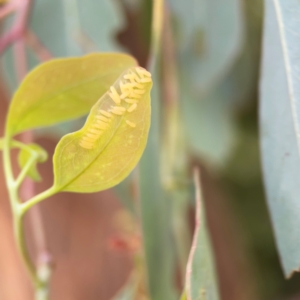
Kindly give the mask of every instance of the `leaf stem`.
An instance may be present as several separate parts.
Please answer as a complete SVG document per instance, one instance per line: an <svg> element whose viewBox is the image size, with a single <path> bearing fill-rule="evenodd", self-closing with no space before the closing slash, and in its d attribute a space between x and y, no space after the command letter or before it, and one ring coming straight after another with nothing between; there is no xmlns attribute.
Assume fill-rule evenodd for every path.
<svg viewBox="0 0 300 300"><path fill-rule="evenodd" d="M22 170L21 171L15 182L16 187L19 188L26 176L28 172L32 166L38 158L38 155L36 153L32 153L31 157L30 158L26 163L26 164Z"/></svg>
<svg viewBox="0 0 300 300"><path fill-rule="evenodd" d="M18 249L20 253L27 268L29 274L33 282L37 285L38 279L36 275L34 266L31 260L27 250L24 237L22 217L23 215L22 210L21 203L18 196L18 187L14 179L11 163L10 150L10 139L9 135L6 135L3 141L3 160L6 182L8 189L10 202L13 214L13 222L15 239L17 244Z"/></svg>
<svg viewBox="0 0 300 300"><path fill-rule="evenodd" d="M151 40L150 53L149 57L148 66L149 70L153 71L160 51L161 40L163 24L164 8L164 0L153 0L152 13L152 19Z"/></svg>
<svg viewBox="0 0 300 300"><path fill-rule="evenodd" d="M24 214L33 206L45 199L50 197L58 192L56 188L53 185L52 187L35 196L29 200L21 204L22 215L23 214Z"/></svg>
<svg viewBox="0 0 300 300"><path fill-rule="evenodd" d="M5 137L0 140L3 143L0 143L3 150L3 161L6 183L8 189L10 202L13 215L13 220L14 234L18 250L23 260L35 288L36 296L36 300L46 300L48 297L48 284L51 272L50 268L46 263L37 269L31 259L27 249L24 233L23 220L25 213L34 205L56 193L58 191L52 187L45 191L35 196L29 200L23 203L19 200L18 191L28 172L34 162L38 159L39 155L25 144L11 139L9 135L6 133ZM31 156L19 175L16 180L14 179L11 162L10 149L11 147L15 147L23 149L30 152Z"/></svg>

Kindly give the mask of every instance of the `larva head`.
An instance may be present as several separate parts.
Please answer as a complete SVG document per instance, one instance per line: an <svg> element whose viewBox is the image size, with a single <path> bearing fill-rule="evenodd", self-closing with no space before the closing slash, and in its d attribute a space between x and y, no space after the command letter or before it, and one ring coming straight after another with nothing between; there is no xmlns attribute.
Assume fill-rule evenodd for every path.
<svg viewBox="0 0 300 300"><path fill-rule="evenodd" d="M131 68L124 72L105 94L101 97L93 107L87 119L86 123L81 130L66 136L60 141L56 149L54 157L54 165L56 174L55 185L66 191L87 192L92 192L102 190L110 187L118 183L127 176L134 167L140 158L145 147L149 130L151 109L150 104L150 91L152 86L151 73L140 67L135 68ZM60 168L59 165L64 165L64 168Z"/></svg>

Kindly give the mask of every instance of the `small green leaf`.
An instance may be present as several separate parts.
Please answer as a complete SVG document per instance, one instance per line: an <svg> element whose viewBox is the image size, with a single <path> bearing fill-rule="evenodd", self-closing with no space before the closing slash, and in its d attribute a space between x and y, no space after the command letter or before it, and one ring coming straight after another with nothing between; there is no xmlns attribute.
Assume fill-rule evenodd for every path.
<svg viewBox="0 0 300 300"><path fill-rule="evenodd" d="M214 260L210 240L206 222L205 210L203 201L202 200L199 171L195 170L194 178L196 191L196 221L194 237L187 266L186 277L186 300L216 300L220 299L218 289L217 278L215 272Z"/></svg>
<svg viewBox="0 0 300 300"><path fill-rule="evenodd" d="M20 168L24 168L27 162L30 158L32 154L31 154L29 149L33 150L37 155L38 153L38 158L29 170L28 172L28 176L35 181L41 181L41 177L37 169L37 163L42 163L46 161L48 157L47 153L43 148L36 144L32 143L33 144L28 144L26 148L22 148L19 153L18 160L18 161Z"/></svg>
<svg viewBox="0 0 300 300"><path fill-rule="evenodd" d="M133 57L123 54L104 53L100 54L98 53L76 58L60 59L52 60L41 65L28 74L20 86L13 98L10 108L7 121L7 132L11 136L26 130L39 127L52 125L56 123L76 118L88 113L92 106L107 90L116 80L120 74L130 67L135 66L136 62Z"/></svg>
<svg viewBox="0 0 300 300"><path fill-rule="evenodd" d="M57 145L53 159L54 163L54 187L57 191L92 192L100 191L111 187L117 184L129 174L138 162L143 152L146 145L150 123L150 115L151 111L150 100L150 90L152 86L152 81L148 72L141 68L131 68L122 74L109 91L102 96L93 107L83 128L76 132L64 136ZM142 79L138 77L140 73L145 73L148 75L140 75ZM132 76L137 79L129 79ZM120 104L115 103L120 100Z"/></svg>

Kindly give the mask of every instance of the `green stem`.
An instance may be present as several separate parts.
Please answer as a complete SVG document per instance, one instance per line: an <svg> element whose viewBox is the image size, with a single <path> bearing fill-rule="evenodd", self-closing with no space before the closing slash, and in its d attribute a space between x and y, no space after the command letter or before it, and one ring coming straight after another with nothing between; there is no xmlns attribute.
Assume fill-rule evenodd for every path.
<svg viewBox="0 0 300 300"><path fill-rule="evenodd" d="M17 178L15 182L16 188L18 188L20 187L28 172L35 162L37 160L38 156L35 154L33 154L27 162L26 164Z"/></svg>
<svg viewBox="0 0 300 300"><path fill-rule="evenodd" d="M155 67L156 61L159 55L161 42L161 38L163 25L164 7L164 0L153 0L152 13L152 21L151 38L151 42L149 59L148 66L149 70L153 71Z"/></svg>
<svg viewBox="0 0 300 300"><path fill-rule="evenodd" d="M32 262L28 253L24 238L22 217L23 215L20 201L18 195L18 187L14 179L11 163L10 150L10 136L6 135L3 142L3 160L5 176L8 189L10 202L13 214L13 222L15 239L17 244L18 249L22 257L32 281L33 281L36 285L38 281L33 263Z"/></svg>
<svg viewBox="0 0 300 300"><path fill-rule="evenodd" d="M34 205L56 193L57 191L52 187L45 191L35 196L23 204L18 197L18 190L29 170L38 158L38 154L26 145L20 142L12 140L7 133L4 138L0 140L1 148L3 148L3 160L6 183L8 189L10 202L13 215L13 220L14 234L18 250L24 262L35 288L35 300L48 300L48 284L51 273L50 267L46 264L41 265L37 270L31 259L27 249L24 233L23 220L25 213ZM12 147L24 149L32 154L30 158L16 180L14 179L11 162L10 149Z"/></svg>
<svg viewBox="0 0 300 300"><path fill-rule="evenodd" d="M29 200L21 204L22 215L23 214L24 214L33 206L45 199L48 198L53 195L57 193L58 192L53 186L43 192L35 196Z"/></svg>
<svg viewBox="0 0 300 300"><path fill-rule="evenodd" d="M18 249L25 264L32 281L36 287L37 286L39 285L39 280L36 274L35 266L34 265L31 259L27 250L27 248L25 240L23 224L23 217L22 217L19 212L18 214L14 214L14 234Z"/></svg>

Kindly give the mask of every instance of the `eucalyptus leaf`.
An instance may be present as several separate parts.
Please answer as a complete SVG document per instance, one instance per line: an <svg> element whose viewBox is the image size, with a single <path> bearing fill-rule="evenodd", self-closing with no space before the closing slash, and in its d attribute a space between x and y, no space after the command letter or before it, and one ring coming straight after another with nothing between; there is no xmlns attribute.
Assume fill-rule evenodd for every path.
<svg viewBox="0 0 300 300"><path fill-rule="evenodd" d="M151 126L148 143L140 163L140 177L141 219L146 262L147 266L147 275L150 297L150 299L157 300L163 299L166 300L173 300L178 299L177 291L174 284L175 260L175 254L174 243L171 232L171 199L167 196L162 187L160 163L160 149L161 145L160 134L159 93L157 77L155 74L154 79L154 87L152 95L152 105L153 109Z"/></svg>
<svg viewBox="0 0 300 300"><path fill-rule="evenodd" d="M244 24L242 6L241 0L201 0L197 1L175 0L171 0L171 7L177 23L177 41L183 65L189 72L195 87L202 92L212 86L227 73L240 53L243 45Z"/></svg>
<svg viewBox="0 0 300 300"><path fill-rule="evenodd" d="M195 229L193 241L186 272L186 300L219 300L219 295L215 271L214 262L210 240L206 222L205 210L201 192L199 173L195 171L194 181L195 179L196 195L196 212Z"/></svg>
<svg viewBox="0 0 300 300"><path fill-rule="evenodd" d="M26 144L26 148L21 148L18 157L18 162L21 169L24 168L24 167L30 158L32 154L31 154L30 150L34 152L38 155L38 158L29 170L27 175L33 180L36 181L41 181L41 177L37 169L37 164L45 162L47 160L48 156L47 152L40 146L37 144L32 143L27 145Z"/></svg>
<svg viewBox="0 0 300 300"><path fill-rule="evenodd" d="M285 275L289 276L300 267L300 203L299 199L300 191L300 158L299 154L300 146L300 83L299 79L300 27L300 2L296 0L265 0L265 13L263 51L260 93L260 116L261 148L264 178L268 203L275 233L276 241Z"/></svg>
<svg viewBox="0 0 300 300"><path fill-rule="evenodd" d="M177 44L179 49L180 91L181 106L183 111L183 120L189 145L195 155L199 155L215 167L222 167L230 155L235 143L236 134L232 103L240 96L233 87L241 76L235 76L236 64L243 50L245 30L244 21L244 15L241 0L205 0L195 1L171 0L171 7L177 26ZM242 75L246 74L243 69Z"/></svg>
<svg viewBox="0 0 300 300"><path fill-rule="evenodd" d="M107 90L115 81L119 76L123 72L130 67L136 65L136 61L130 56L123 54L104 53L104 54L97 53L81 57L64 59L58 59L47 62L41 65L28 74L20 86L13 98L9 111L7 122L7 131L9 135L14 135L23 131L39 127L52 125L56 123L76 118L88 113L92 106Z"/></svg>
<svg viewBox="0 0 300 300"><path fill-rule="evenodd" d="M131 85L126 79L128 75L137 76L138 70L144 70L141 68L131 68L122 74L110 89L110 92L106 92L96 103L92 108L85 124L79 131L64 136L57 145L53 159L54 165L54 189L58 191L69 191L86 193L100 191L111 187L117 184L125 178L132 170L140 159L146 145L150 123L151 106L150 105L150 92L152 85L150 77L144 79L150 82L142 83L142 78L139 89L129 89L129 97L136 97L132 94L141 93L136 96L137 103L127 103L128 101L135 102L134 99L128 98L122 99L119 105L115 103L118 99L113 100L111 93L117 93L122 97L127 93L122 90L120 84Z"/></svg>

